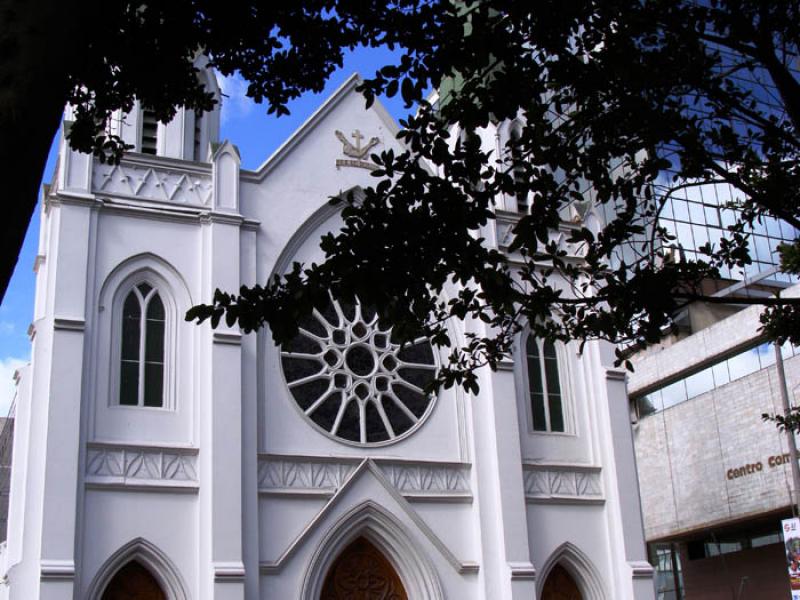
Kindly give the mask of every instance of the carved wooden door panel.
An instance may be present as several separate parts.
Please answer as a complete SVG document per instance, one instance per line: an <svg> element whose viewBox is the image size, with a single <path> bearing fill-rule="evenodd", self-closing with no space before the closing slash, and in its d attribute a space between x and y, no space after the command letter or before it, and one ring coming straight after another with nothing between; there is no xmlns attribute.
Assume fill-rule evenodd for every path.
<svg viewBox="0 0 800 600"><path fill-rule="evenodd" d="M358 538L344 550L331 567L326 577L320 600L409 600L399 577L389 562L376 547L364 538Z"/></svg>
<svg viewBox="0 0 800 600"><path fill-rule="evenodd" d="M149 571L137 561L131 561L121 568L108 584L102 596L102 600L167 600L158 583Z"/></svg>
<svg viewBox="0 0 800 600"><path fill-rule="evenodd" d="M549 574L542 591L542 596L541 600L584 600L576 583L568 571L560 565L556 565Z"/></svg>

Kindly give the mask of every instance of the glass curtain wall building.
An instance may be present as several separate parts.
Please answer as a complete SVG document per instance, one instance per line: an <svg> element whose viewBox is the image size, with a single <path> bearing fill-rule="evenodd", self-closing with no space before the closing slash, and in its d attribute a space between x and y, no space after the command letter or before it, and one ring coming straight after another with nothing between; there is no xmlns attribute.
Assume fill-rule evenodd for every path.
<svg viewBox="0 0 800 600"><path fill-rule="evenodd" d="M674 245L680 257L684 257L688 260L704 260L704 255L697 249L709 243L718 248L721 239L729 234L728 230L737 220L737 201L743 194L727 183L710 183L674 190L666 201L659 218L659 224L676 238ZM743 269L723 267L720 271L721 278L737 280L770 271L779 263L777 248L779 244L793 241L800 232L795 228L773 217L763 217L754 222L750 235L750 252L753 262ZM771 275L766 279L789 283L797 282L795 278L779 272Z"/></svg>

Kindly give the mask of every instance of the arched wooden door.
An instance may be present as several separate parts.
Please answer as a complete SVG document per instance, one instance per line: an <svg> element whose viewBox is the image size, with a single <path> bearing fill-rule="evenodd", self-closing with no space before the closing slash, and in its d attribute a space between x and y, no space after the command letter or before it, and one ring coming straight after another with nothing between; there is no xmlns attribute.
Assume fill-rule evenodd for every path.
<svg viewBox="0 0 800 600"><path fill-rule="evenodd" d="M103 591L102 600L166 600L166 597L159 584L147 568L137 561L133 560L122 567L114 576Z"/></svg>
<svg viewBox="0 0 800 600"><path fill-rule="evenodd" d="M574 579L565 568L557 564L553 568L548 576L542 589L542 595L541 600L583 600L583 597Z"/></svg>
<svg viewBox="0 0 800 600"><path fill-rule="evenodd" d="M346 548L334 562L327 574L322 591L321 600L409 600L406 592L398 575L390 563L376 547L364 538L358 538Z"/></svg>

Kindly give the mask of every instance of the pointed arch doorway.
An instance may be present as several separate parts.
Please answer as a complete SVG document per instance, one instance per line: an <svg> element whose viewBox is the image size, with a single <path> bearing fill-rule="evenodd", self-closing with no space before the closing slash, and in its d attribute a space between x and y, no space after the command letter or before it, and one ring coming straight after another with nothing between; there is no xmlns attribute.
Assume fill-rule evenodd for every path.
<svg viewBox="0 0 800 600"><path fill-rule="evenodd" d="M549 573L542 589L542 593L541 600L584 600L579 588L574 579L567 570L559 564L556 564Z"/></svg>
<svg viewBox="0 0 800 600"><path fill-rule="evenodd" d="M146 567L136 560L132 560L122 567L109 582L102 594L101 600L166 600L166 597L158 582Z"/></svg>
<svg viewBox="0 0 800 600"><path fill-rule="evenodd" d="M397 573L385 556L371 543L365 537L359 537L346 547L330 567L324 582L320 600L409 600L406 591Z"/></svg>

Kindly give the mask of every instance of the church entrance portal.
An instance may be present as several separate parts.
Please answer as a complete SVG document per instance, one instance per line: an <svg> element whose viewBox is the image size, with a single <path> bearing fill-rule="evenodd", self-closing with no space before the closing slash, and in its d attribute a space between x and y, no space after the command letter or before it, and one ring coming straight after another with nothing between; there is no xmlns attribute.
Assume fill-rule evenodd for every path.
<svg viewBox="0 0 800 600"><path fill-rule="evenodd" d="M102 600L166 600L166 597L158 583L149 571L140 563L134 560L128 563L119 570L108 584L102 596Z"/></svg>
<svg viewBox="0 0 800 600"><path fill-rule="evenodd" d="M551 571L546 580L543 588L541 600L584 600L574 579L565 568L557 564Z"/></svg>
<svg viewBox="0 0 800 600"><path fill-rule="evenodd" d="M357 539L347 547L335 561L328 572L324 584L320 600L409 600L406 592L398 575L390 563L374 545L363 537Z"/></svg>

